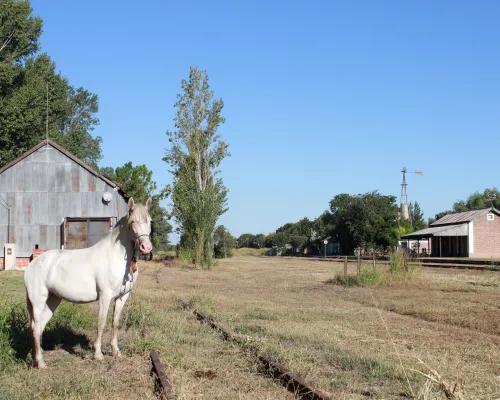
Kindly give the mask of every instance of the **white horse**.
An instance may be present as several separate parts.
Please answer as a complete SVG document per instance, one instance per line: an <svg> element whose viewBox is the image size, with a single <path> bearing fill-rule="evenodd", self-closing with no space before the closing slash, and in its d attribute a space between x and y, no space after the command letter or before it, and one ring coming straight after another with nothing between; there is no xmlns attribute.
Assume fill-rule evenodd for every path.
<svg viewBox="0 0 500 400"><path fill-rule="evenodd" d="M99 301L99 314L97 338L94 345L95 359L102 360L101 341L111 300L115 299L113 322L113 333L111 343L113 356L120 356L117 339L120 316L124 305L129 297L130 291L138 279L138 271L136 261L139 252L145 255L153 251L150 239L151 221L148 210L152 203L152 198L148 199L145 205L135 204L131 197L128 202L129 210L128 216L123 217L110 232L107 236L90 248L71 250L52 250L44 253L30 263L25 272L24 278L26 287L29 321L33 338L33 362L39 368L47 367L42 356L41 341L42 333L62 299L74 303L87 303Z"/></svg>

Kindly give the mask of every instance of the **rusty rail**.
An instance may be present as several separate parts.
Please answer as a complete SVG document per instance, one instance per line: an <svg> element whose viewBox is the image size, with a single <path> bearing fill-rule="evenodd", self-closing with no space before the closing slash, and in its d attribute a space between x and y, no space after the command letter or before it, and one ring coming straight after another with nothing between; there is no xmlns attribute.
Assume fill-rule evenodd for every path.
<svg viewBox="0 0 500 400"><path fill-rule="evenodd" d="M280 380L281 384L288 390L294 393L304 400L331 399L331 395L321 390L313 388L299 376L288 370L281 364L273 361L264 355L260 355L259 360L264 366L267 372L276 379Z"/></svg>
<svg viewBox="0 0 500 400"><path fill-rule="evenodd" d="M151 351L150 356L152 363L152 372L154 371L157 377L156 384L156 391L162 400L169 400L173 399L173 389L166 376L164 368L162 364L156 351Z"/></svg>
<svg viewBox="0 0 500 400"><path fill-rule="evenodd" d="M298 375L290 371L281 364L273 361L267 356L259 353L255 347L251 347L253 351L262 365L267 374L273 378L279 380L282 386L297 396L302 400L328 400L332 399L331 394L313 387ZM215 321L207 317L194 308L193 313L199 322L208 324L212 328L216 330L220 333L224 340L234 342L240 344L246 344L246 341L241 336L234 333L225 328ZM186 309L191 309L190 305L181 300L182 307Z"/></svg>

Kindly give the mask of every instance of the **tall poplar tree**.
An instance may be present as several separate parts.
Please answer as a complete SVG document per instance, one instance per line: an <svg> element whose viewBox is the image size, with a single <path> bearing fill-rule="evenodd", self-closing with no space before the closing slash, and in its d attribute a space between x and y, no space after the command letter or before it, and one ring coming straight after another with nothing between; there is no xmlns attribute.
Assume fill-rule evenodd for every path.
<svg viewBox="0 0 500 400"><path fill-rule="evenodd" d="M167 131L170 145L163 160L170 166L173 175L172 196L173 207L172 214L176 220L181 238L181 248L190 255L194 264L207 268L211 266L213 250L213 233L218 219L227 209L227 190L218 174L218 168L225 157L229 156L227 143L221 139L217 132L219 128L226 120L221 114L224 104L222 99L214 100L214 93L210 89L207 72L191 67L188 80L182 80L182 93L177 96L175 124L176 131Z"/></svg>

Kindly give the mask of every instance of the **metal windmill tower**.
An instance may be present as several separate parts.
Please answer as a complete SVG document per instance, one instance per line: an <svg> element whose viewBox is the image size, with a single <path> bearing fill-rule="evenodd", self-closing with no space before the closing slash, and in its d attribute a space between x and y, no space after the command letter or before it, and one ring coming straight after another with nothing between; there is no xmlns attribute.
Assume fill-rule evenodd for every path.
<svg viewBox="0 0 500 400"><path fill-rule="evenodd" d="M400 201L400 213L401 217L410 221L411 223L411 215L409 211L409 206L407 192L406 173L413 173L417 175L424 176L424 170L407 171L407 170L404 166L401 172L402 172L401 196Z"/></svg>

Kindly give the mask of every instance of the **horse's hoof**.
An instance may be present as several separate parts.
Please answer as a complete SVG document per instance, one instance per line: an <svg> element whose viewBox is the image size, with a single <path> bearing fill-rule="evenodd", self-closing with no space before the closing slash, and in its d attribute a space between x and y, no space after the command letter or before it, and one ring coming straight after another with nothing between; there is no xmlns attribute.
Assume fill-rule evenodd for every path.
<svg viewBox="0 0 500 400"><path fill-rule="evenodd" d="M114 357L118 358L122 356L121 351L118 351L113 353L113 357Z"/></svg>
<svg viewBox="0 0 500 400"><path fill-rule="evenodd" d="M104 359L104 355L102 354L96 354L95 356L94 354L94 359L96 360L100 360L99 361Z"/></svg>
<svg viewBox="0 0 500 400"><path fill-rule="evenodd" d="M40 369L46 369L47 367L46 363L44 361L41 361L37 362L37 368Z"/></svg>

